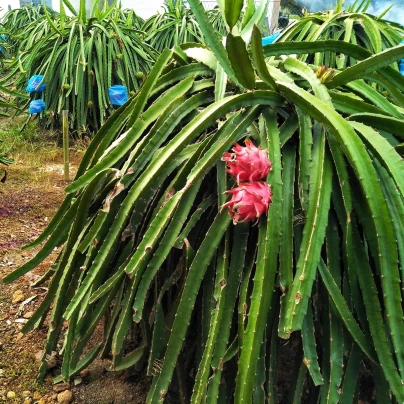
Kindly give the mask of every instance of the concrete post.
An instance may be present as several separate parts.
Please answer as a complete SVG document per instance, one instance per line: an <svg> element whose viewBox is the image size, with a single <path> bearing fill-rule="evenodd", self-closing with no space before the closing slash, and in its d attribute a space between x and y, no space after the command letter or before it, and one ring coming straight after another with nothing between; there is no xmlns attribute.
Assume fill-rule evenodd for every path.
<svg viewBox="0 0 404 404"><path fill-rule="evenodd" d="M269 32L271 35L278 26L278 21L280 10L280 0L269 0L268 11L267 15L268 17L268 22Z"/></svg>

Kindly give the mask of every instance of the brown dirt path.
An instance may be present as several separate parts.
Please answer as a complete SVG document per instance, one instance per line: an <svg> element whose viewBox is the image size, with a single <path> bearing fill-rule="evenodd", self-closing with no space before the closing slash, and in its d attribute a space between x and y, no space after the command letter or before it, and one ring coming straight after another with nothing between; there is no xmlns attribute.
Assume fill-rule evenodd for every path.
<svg viewBox="0 0 404 404"><path fill-rule="evenodd" d="M33 165L31 160L20 161L7 168L8 176L7 181L0 185L0 279L35 255L39 248L22 251L21 246L35 239L44 229L63 199L65 183L63 179L61 151L57 150L44 156ZM10 399L15 394L14 402L23 403L37 402L41 404L51 399L52 391L52 381L50 377L43 384L35 381L38 369L38 363L35 355L42 349L46 336L46 328L23 335L20 330L32 313L37 308L46 292L46 285L34 289L30 285L51 266L56 254L52 254L37 268L10 285L0 284L0 399ZM73 156L73 164L77 157Z"/></svg>
<svg viewBox="0 0 404 404"><path fill-rule="evenodd" d="M8 178L4 184L0 184L0 277L2 278L28 260L37 252L38 248L21 252L21 246L35 239L45 227L63 199L65 185L60 172L61 167L60 160L61 156L51 156L52 160L44 162L43 167L27 168L22 160L7 168ZM11 285L0 284L0 341L2 348L0 358L0 397L4 399L15 393L14 402L24 402L24 394L28 398L25 402L39 401L44 394L52 390L51 379L47 380L44 384L40 384L35 381L38 365L35 354L41 350L46 336L46 330L41 330L23 335L20 330L24 323L39 304L46 292L45 288L31 288L30 284L42 274L49 266L54 258L53 254L34 271L27 274ZM24 304L28 298L34 299Z"/></svg>
<svg viewBox="0 0 404 404"><path fill-rule="evenodd" d="M63 200L66 183L63 179L62 150L56 149L51 152L40 156L20 156L25 161L19 161L7 168L8 178L4 184L0 183L0 279L5 276L35 255L40 247L21 251L22 246L32 241L43 231ZM60 362L56 355L55 367L44 382L40 383L35 380L37 375L39 362L36 358L43 348L47 332L46 325L25 335L20 332L23 325L39 305L46 293L46 284L35 288L30 285L49 268L56 256L56 251L38 267L10 285L0 282L0 401L30 404L37 403L41 404L58 402L57 394L53 389L52 376L58 374ZM141 375L134 375L127 372L113 373L105 373L105 363L99 360L93 363L83 377L72 382L73 403L108 404L144 403L150 381ZM80 157L80 153L72 153L72 172ZM34 165L30 158L37 158ZM76 387L75 383L80 382Z"/></svg>

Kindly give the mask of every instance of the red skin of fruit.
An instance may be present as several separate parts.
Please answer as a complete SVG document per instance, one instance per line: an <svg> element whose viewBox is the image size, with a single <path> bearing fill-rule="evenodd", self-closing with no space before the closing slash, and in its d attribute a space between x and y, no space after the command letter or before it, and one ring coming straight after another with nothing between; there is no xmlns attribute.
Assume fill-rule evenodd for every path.
<svg viewBox="0 0 404 404"><path fill-rule="evenodd" d="M254 145L250 140L245 140L245 147L235 143L233 148L233 152L227 152L223 154L222 160L226 162L228 173L236 178L238 184L248 181L257 181L266 177L270 172L272 165L267 156L267 152Z"/></svg>
<svg viewBox="0 0 404 404"><path fill-rule="evenodd" d="M269 206L272 202L271 198L272 194L270 186L266 182L260 181L241 183L240 186L225 192L232 195L231 200L222 206L224 208L228 208L229 213L232 217L234 223L257 221L262 214L268 211Z"/></svg>

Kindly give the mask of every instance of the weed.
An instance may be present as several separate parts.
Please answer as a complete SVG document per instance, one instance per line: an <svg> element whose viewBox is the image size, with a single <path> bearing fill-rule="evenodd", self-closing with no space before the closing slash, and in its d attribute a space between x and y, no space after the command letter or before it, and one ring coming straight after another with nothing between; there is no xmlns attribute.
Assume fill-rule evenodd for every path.
<svg viewBox="0 0 404 404"><path fill-rule="evenodd" d="M0 127L0 154L5 156L15 161L24 161L27 167L31 168L40 166L45 158L49 161L49 157L56 156L58 153L55 139L50 132L45 132L34 123L28 123L21 131L22 123L21 119L12 120L8 119L1 122Z"/></svg>

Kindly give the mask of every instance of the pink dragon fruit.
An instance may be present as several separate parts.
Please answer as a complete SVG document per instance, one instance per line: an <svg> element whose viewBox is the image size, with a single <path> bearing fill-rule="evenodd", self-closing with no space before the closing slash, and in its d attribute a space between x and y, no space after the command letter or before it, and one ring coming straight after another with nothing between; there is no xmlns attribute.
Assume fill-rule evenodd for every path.
<svg viewBox="0 0 404 404"><path fill-rule="evenodd" d="M250 140L246 140L245 143L246 147L243 147L235 142L233 149L233 152L227 152L223 154L222 160L227 163L227 172L232 176L236 177L237 183L248 181L252 181L264 179L267 176L271 169L272 165L268 158L265 150L262 150L254 145Z"/></svg>
<svg viewBox="0 0 404 404"><path fill-rule="evenodd" d="M241 222L247 222L260 219L259 218L262 214L268 211L269 206L272 202L271 198L272 194L270 186L266 182L260 181L241 183L239 186L226 192L232 195L232 199L221 207L228 208L229 212L233 219L234 224Z"/></svg>

